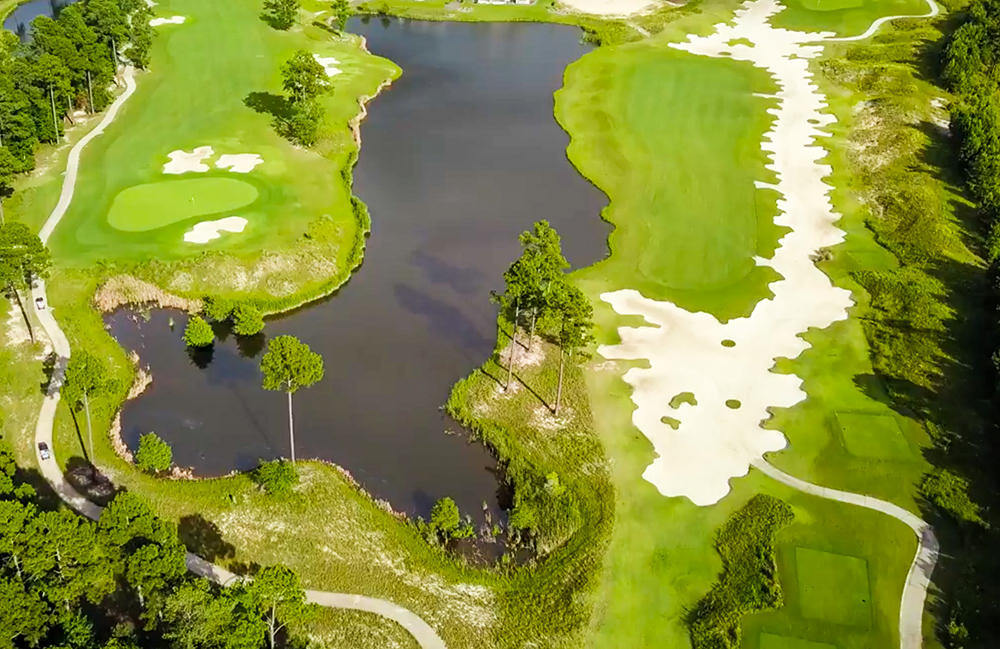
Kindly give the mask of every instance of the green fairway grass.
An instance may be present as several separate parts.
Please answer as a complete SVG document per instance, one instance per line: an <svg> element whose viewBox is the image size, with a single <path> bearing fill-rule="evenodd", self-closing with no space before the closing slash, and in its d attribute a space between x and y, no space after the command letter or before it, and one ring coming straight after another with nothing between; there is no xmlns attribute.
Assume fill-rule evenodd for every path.
<svg viewBox="0 0 1000 649"><path fill-rule="evenodd" d="M773 101L754 95L777 90L765 72L745 63L697 56L647 42L616 48L601 48L568 68L566 86L557 93L556 116L573 137L568 152L575 165L612 198L604 216L618 227L611 236L612 257L585 271L587 278L600 278L605 290L636 287L648 297L671 300L689 310L706 310L726 319L747 314L756 302L769 295L766 284L778 277L771 269L754 265L753 256L770 257L783 230L773 224L777 193L755 188L755 181L774 181L759 145L771 121L766 111Z"/></svg>
<svg viewBox="0 0 1000 649"><path fill-rule="evenodd" d="M835 645L808 641L796 638L774 635L767 633L761 633L759 644L759 649L837 649Z"/></svg>
<svg viewBox="0 0 1000 649"><path fill-rule="evenodd" d="M846 413L842 412L835 415L848 453L860 457L887 459L912 459L912 454L895 418L888 415L872 415L864 413Z"/></svg>
<svg viewBox="0 0 1000 649"><path fill-rule="evenodd" d="M796 560L799 602L803 617L858 627L868 627L871 623L871 606L867 564L863 559L814 550L796 547Z"/></svg>
<svg viewBox="0 0 1000 649"><path fill-rule="evenodd" d="M151 230L194 217L225 212L251 204L258 198L258 191L254 186L243 181L229 178L196 178L147 184L130 187L115 197L108 215L108 222L116 229L131 232Z"/></svg>
<svg viewBox="0 0 1000 649"><path fill-rule="evenodd" d="M833 32L840 37L846 37L863 34L876 19L886 16L921 16L930 10L925 0L780 0L786 8L772 18L771 23L776 26L799 31L818 32L822 31Z"/></svg>
<svg viewBox="0 0 1000 649"><path fill-rule="evenodd" d="M363 238L358 234L364 228L351 204L349 169L358 150L347 122L359 113L359 97L374 94L380 84L400 74L397 65L362 51L358 37L338 37L314 25L303 14L302 27L285 33L272 29L259 19L261 7L259 0L204 2L197 0L167 0L154 7L158 16L185 15L186 23L157 28L150 71L137 75L138 88L109 129L83 152L74 201L49 243L58 262L84 265L98 259L131 262L177 260L201 253L206 246L193 247L182 242L183 219L226 212L253 202L252 207L238 215L252 221L255 227L240 237L223 237L205 245L249 259L263 250L287 249L301 239L311 222L324 215L331 216L338 239L331 247L329 266L345 273ZM298 49L336 58L343 73L331 78L332 92L322 100L327 111L322 144L313 151L294 147L273 131L270 113L281 91L280 66ZM163 168L168 152L212 145L216 155L258 153L266 162L242 179L205 178L164 181ZM195 183L199 191L192 206L185 183ZM329 8L314 2L309 9ZM145 207L158 202L157 210Z"/></svg>

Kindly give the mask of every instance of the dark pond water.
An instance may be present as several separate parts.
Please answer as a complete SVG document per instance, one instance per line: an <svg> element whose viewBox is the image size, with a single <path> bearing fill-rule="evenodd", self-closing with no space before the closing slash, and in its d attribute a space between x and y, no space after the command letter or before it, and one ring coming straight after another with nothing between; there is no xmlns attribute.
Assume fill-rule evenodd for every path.
<svg viewBox="0 0 1000 649"><path fill-rule="evenodd" d="M497 514L495 461L482 446L444 432L459 428L440 412L453 384L488 358L495 338L495 307L489 303L489 290L502 288L501 272L519 253L517 234L546 217L561 232L568 260L578 268L605 256L608 228L598 216L607 199L575 171L564 154L569 139L553 119L553 92L561 86L564 67L587 52L575 28L535 24L457 24L374 20L367 25L355 20L351 29L368 37L370 51L398 62L405 75L374 101L362 129L363 146L355 177L355 191L370 207L373 226L363 266L336 296L268 323L266 335L294 334L324 356L327 376L320 384L294 395L297 456L324 458L347 468L374 496L389 500L397 510L426 515L436 498L452 495L462 510L481 520L483 501ZM259 459L289 455L284 395L263 392L258 367L261 341L217 343L210 363L203 369L190 361L181 341L184 315L160 313L147 322L122 312L109 318L110 329L126 348L137 350L154 375L150 390L123 410L123 435L134 449L140 433L154 430L172 444L176 462L206 476L254 467Z"/></svg>
<svg viewBox="0 0 1000 649"><path fill-rule="evenodd" d="M37 17L43 15L50 17L57 17L59 12L66 6L78 0L32 0L18 6L6 19L3 24L4 29L14 32L23 40L27 40L30 33L30 23Z"/></svg>

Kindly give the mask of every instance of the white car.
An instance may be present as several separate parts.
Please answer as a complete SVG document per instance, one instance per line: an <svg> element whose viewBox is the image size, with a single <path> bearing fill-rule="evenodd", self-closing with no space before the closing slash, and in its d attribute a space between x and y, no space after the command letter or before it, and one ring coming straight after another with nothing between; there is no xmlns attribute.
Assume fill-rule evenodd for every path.
<svg viewBox="0 0 1000 649"><path fill-rule="evenodd" d="M38 443L39 455L43 461L51 459L51 455L48 447L45 442Z"/></svg>
<svg viewBox="0 0 1000 649"><path fill-rule="evenodd" d="M35 298L35 302L37 310L41 311L46 309L45 297L40 296Z"/></svg>

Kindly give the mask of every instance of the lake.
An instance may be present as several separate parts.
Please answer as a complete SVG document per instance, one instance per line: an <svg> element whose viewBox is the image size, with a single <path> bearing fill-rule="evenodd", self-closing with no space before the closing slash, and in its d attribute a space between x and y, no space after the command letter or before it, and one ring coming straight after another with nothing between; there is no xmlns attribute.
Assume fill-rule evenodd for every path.
<svg viewBox="0 0 1000 649"><path fill-rule="evenodd" d="M490 357L496 335L496 307L489 302L490 291L503 289L502 272L519 254L518 234L545 218L562 234L565 254L575 268L593 263L606 256L609 228L599 217L607 198L579 175L565 157L568 137L553 118L553 93L561 86L564 67L588 51L577 28L540 24L479 24L353 19L349 29L366 37L370 51L399 63L404 75L372 102L362 128L362 147L353 189L369 206L373 225L363 265L336 295L267 323L266 335L294 334L324 356L326 372L323 382L295 394L296 451L299 458L321 458L343 466L375 497L387 500L398 510L426 516L436 499L451 495L465 512L482 521L484 502L495 518L499 513L496 462L481 444L469 442L458 426L440 411L453 385ZM253 468L259 459L289 455L285 395L262 391L258 366L263 340L217 342L211 359L189 359L181 339L185 315L154 310L148 321L123 311L107 317L112 334L151 368L153 381L146 393L123 409L123 437L135 449L140 433L155 431L173 446L175 462L205 476Z"/></svg>

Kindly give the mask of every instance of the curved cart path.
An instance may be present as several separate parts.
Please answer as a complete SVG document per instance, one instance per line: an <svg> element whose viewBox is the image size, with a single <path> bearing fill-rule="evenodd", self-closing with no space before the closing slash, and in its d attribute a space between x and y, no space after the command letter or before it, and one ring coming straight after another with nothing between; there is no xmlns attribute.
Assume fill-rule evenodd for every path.
<svg viewBox="0 0 1000 649"><path fill-rule="evenodd" d="M41 473L64 502L81 514L95 521L101 516L102 508L85 498L67 481L55 457L53 439L54 420L67 365L71 352L68 340L53 316L51 309L35 310L43 329L51 342L56 360L51 380L39 413L35 434L36 459ZM417 615L389 601L359 595L318 591L306 591L307 601L327 607L371 612L393 620L405 628L423 649L446 649L446 645L432 628ZM82 149L92 140L103 133L105 128L113 121L124 103L135 92L134 71L133 66L127 66L124 73L126 89L112 104L97 127L78 142L70 152L59 202L40 231L40 239L45 244L72 202ZM225 585L241 577L188 552L186 559L188 569L195 574ZM45 282L40 280L32 293L33 298L42 298L48 304ZM38 452L39 443L45 443L51 450L51 457L44 461Z"/></svg>
<svg viewBox="0 0 1000 649"><path fill-rule="evenodd" d="M834 38L820 39L827 42L847 42L864 40L873 36L882 25L888 22L899 19L908 19L931 18L936 17L940 12L939 7L934 0L926 0L929 8L928 13L920 15L904 15L888 16L876 19L864 33L855 36Z"/></svg>
<svg viewBox="0 0 1000 649"><path fill-rule="evenodd" d="M773 479L805 493L828 499L871 509L885 514L902 522L912 529L918 538L918 548L910 567L903 590L900 608L899 628L901 649L922 649L922 617L931 575L938 557L939 544L930 525L915 515L893 504L871 497L822 487L799 479L787 474L762 459L753 462L753 466Z"/></svg>

